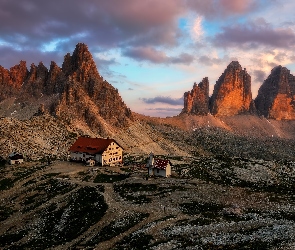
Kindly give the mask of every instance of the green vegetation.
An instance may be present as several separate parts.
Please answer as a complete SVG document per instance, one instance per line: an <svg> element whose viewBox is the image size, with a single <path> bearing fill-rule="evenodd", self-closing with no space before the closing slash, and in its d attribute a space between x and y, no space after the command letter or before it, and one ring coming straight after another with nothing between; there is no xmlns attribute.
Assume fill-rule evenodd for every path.
<svg viewBox="0 0 295 250"><path fill-rule="evenodd" d="M99 243L100 242L108 240L120 234L125 232L137 224L141 221L149 216L149 214L139 213L135 213L133 214L128 214L123 217L113 221L108 225L101 229L98 234L97 234L85 245L89 245L91 246Z"/></svg>
<svg viewBox="0 0 295 250"><path fill-rule="evenodd" d="M127 174L115 174L117 175L113 174L113 175L104 174L98 173L100 174L97 174L93 182L96 183L111 183L120 181L125 179L129 177L129 175Z"/></svg>
<svg viewBox="0 0 295 250"><path fill-rule="evenodd" d="M11 188L12 186L13 188L14 183L13 179L9 178L3 178L5 179L1 179L0 182L0 190L6 190Z"/></svg>
<svg viewBox="0 0 295 250"><path fill-rule="evenodd" d="M57 206L56 204L52 204L40 212L39 216L42 221L36 226L39 233L39 235L26 243L21 247L26 248L43 249L52 247L72 240L78 237L82 233L86 231L90 226L98 222L104 215L107 209L107 205L104 201L103 196L96 192L96 188L90 187L83 187L68 197L64 206Z"/></svg>
<svg viewBox="0 0 295 250"><path fill-rule="evenodd" d="M5 234L1 235L0 236L0 246L3 247L7 246L10 247L5 249L21 249L21 248L14 247L12 248L11 245L13 243L17 242L27 235L28 231L29 230L21 230L14 233L9 233L9 232Z"/></svg>
<svg viewBox="0 0 295 250"><path fill-rule="evenodd" d="M10 207L0 205L0 221L4 221L5 220L12 214L13 214L14 210Z"/></svg>
<svg viewBox="0 0 295 250"><path fill-rule="evenodd" d="M23 201L22 203L24 212L27 212L32 210L53 198L53 197L67 193L77 187L77 185L51 178L51 179L48 180L40 184L33 189L29 189L32 193L33 194L27 196Z"/></svg>
<svg viewBox="0 0 295 250"><path fill-rule="evenodd" d="M141 232L139 233L133 233L129 235L124 237L120 242L118 242L114 248L114 250L121 250L130 249L137 250L148 249L150 245L150 242L154 239L152 235L148 235Z"/></svg>
<svg viewBox="0 0 295 250"><path fill-rule="evenodd" d="M192 202L188 203L184 203L180 204L180 209L185 213L191 215L201 214L200 213L205 217L208 218L215 218L218 216L218 212L219 212L225 207L221 205L211 202L206 203L204 202Z"/></svg>

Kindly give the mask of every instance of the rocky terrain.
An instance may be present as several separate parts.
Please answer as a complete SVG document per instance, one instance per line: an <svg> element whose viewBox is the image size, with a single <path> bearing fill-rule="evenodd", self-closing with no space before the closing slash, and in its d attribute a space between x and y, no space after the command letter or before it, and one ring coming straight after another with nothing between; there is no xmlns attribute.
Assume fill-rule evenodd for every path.
<svg viewBox="0 0 295 250"><path fill-rule="evenodd" d="M293 106L294 78L286 68L279 66L275 68L261 86L257 97L253 102L251 90L251 77L238 62L231 62L215 85L213 95L209 98L209 81L206 77L190 91L184 93L184 108L178 116L164 118L150 117L134 113L124 103L117 90L99 74L91 54L85 44L77 44L73 54L67 54L61 67L52 62L49 70L40 62L36 67L33 63L28 71L24 61L8 70L0 67L0 200L0 249L11 249L294 249L295 215L294 205L295 151L295 123ZM66 161L70 145L81 135L95 137L113 137L124 149L124 166L87 167L82 164ZM147 171L144 167L151 150L155 155L171 160L173 174L172 178L146 178ZM7 155L14 151L24 154L25 164L14 166L6 164Z"/></svg>
<svg viewBox="0 0 295 250"><path fill-rule="evenodd" d="M278 66L272 69L271 73L261 86L259 90L257 98L255 99L255 103L258 111L263 115L270 118L281 120L291 120L295 118L294 96L295 94L295 78L286 67Z"/></svg>
<svg viewBox="0 0 295 250"><path fill-rule="evenodd" d="M22 61L17 65L8 70L0 67L0 84L1 88L0 99L0 116L5 117L15 117L21 119L28 119L38 111L42 106L43 111L59 118L69 123L76 124L83 124L96 133L102 136L106 136L114 134L117 129L125 128L133 121L132 112L125 104L115 88L101 77L94 62L91 54L85 44L78 43L72 55L66 54L61 68L57 66L55 62L51 62L49 71L41 61L38 66L32 64L29 71L26 68L26 62Z"/></svg>
<svg viewBox="0 0 295 250"><path fill-rule="evenodd" d="M40 161L33 161L17 166L1 165L0 194L1 203L0 210L0 245L1 249L293 249L295 245L294 236L295 229L294 190L295 167L293 161L268 161L224 156L168 157L173 164L173 178L145 178L146 170L142 167L146 162L147 157L141 157L133 155L124 155L125 166L90 168L77 163L62 161L55 161L50 164Z"/></svg>

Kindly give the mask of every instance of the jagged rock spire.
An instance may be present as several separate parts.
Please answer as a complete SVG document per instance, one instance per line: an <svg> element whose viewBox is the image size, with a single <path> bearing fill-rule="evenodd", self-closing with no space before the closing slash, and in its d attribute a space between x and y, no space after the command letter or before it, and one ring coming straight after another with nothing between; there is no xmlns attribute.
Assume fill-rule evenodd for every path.
<svg viewBox="0 0 295 250"><path fill-rule="evenodd" d="M271 73L261 86L258 92L258 94L255 100L256 107L259 113L260 114L270 118L281 120L284 119L295 119L295 78L286 67L280 65L272 69Z"/></svg>
<svg viewBox="0 0 295 250"><path fill-rule="evenodd" d="M192 114L199 115L207 115L209 111L209 82L207 77L206 77L197 85L195 82L192 90L184 93L184 107L182 111L182 113Z"/></svg>
<svg viewBox="0 0 295 250"><path fill-rule="evenodd" d="M251 78L246 69L242 69L242 68L238 61L232 61L227 67L223 74L219 78L215 85L214 90L212 96L210 100L210 110L213 115L222 116L228 116L245 113L252 112L254 111L254 104L252 99L251 86Z"/></svg>

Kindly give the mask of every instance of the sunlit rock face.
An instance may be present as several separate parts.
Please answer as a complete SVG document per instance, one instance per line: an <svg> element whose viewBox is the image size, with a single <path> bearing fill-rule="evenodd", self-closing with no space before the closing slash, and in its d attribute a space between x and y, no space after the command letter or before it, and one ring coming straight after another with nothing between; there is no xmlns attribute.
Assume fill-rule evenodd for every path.
<svg viewBox="0 0 295 250"><path fill-rule="evenodd" d="M255 104L259 114L269 118L280 120L291 120L295 119L295 109L294 105L295 95L295 78L286 67L278 66L272 69L271 73L261 86L258 92L258 94L255 100Z"/></svg>
<svg viewBox="0 0 295 250"><path fill-rule="evenodd" d="M118 90L101 77L92 56L86 44L78 43L72 55L68 53L64 56L64 61L61 68L52 60L49 71L41 61L38 65L32 64L28 70L24 61L8 70L0 66L0 102L9 98L15 98L15 103L30 107L43 107L44 111L61 118L66 121L75 123L84 124L102 135L110 135L118 128L124 128L134 120L131 110L126 106L118 92Z"/></svg>
<svg viewBox="0 0 295 250"><path fill-rule="evenodd" d="M213 115L220 116L231 116L239 114L248 113L253 113L255 109L254 104L252 99L251 84L251 76L247 73L246 69L242 69L242 68L238 61L232 61L228 66L224 72L219 78L214 87L214 91L210 100L210 110Z"/></svg>
<svg viewBox="0 0 295 250"><path fill-rule="evenodd" d="M26 78L27 78L28 72L25 61L21 61L19 64L14 66L10 68L10 70L6 69L1 66L0 67L0 87L1 91L0 92L0 101L5 100L3 99L9 98L14 96L18 93Z"/></svg>
<svg viewBox="0 0 295 250"><path fill-rule="evenodd" d="M92 56L86 45L79 43L76 47L72 55L68 53L65 57L62 67L62 71L67 78L67 82L59 100L51 108L56 115L65 119L83 121L87 123L90 128L98 130L100 134L107 135L111 133L113 127L118 128L127 126L133 119L132 112L123 101L117 90L100 76Z"/></svg>
<svg viewBox="0 0 295 250"><path fill-rule="evenodd" d="M207 77L206 76L198 85L194 83L193 89L190 91L184 93L184 109L183 107L182 113L192 114L199 115L207 115L209 111L209 82Z"/></svg>

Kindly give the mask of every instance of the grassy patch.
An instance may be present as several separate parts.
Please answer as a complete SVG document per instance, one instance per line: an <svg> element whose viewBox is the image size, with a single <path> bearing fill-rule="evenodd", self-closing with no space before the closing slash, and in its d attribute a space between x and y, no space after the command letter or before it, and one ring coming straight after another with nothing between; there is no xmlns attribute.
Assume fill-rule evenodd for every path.
<svg viewBox="0 0 295 250"><path fill-rule="evenodd" d="M13 214L13 212L14 212L12 208L4 206L0 206L0 221L2 221L6 220L9 216Z"/></svg>
<svg viewBox="0 0 295 250"><path fill-rule="evenodd" d="M114 248L116 250L121 250L130 249L137 250L148 249L149 246L152 240L154 239L152 235L148 235L141 232L142 233L133 233L125 237L119 242L118 242Z"/></svg>
<svg viewBox="0 0 295 250"><path fill-rule="evenodd" d="M151 198L147 197L146 194L140 194L140 192L156 191L157 189L157 185L155 184L150 184L146 185L139 183L125 183L127 184L118 185L120 184L114 185L114 191L119 193L122 198L136 204L140 204L147 203L151 202Z"/></svg>
<svg viewBox="0 0 295 250"><path fill-rule="evenodd" d="M100 242L112 239L114 237L122 233L123 233L137 224L141 221L149 216L149 214L139 213L135 213L133 214L128 214L122 218L113 221L108 225L100 230L100 232L91 239L86 245L94 245L99 243Z"/></svg>
<svg viewBox="0 0 295 250"><path fill-rule="evenodd" d="M204 217L209 218L215 218L217 217L219 212L224 208L222 205L211 202L209 203L191 202L189 203L184 203L180 204L180 208L182 211L183 212L190 215L202 214Z"/></svg>
<svg viewBox="0 0 295 250"><path fill-rule="evenodd" d="M54 197L58 195L62 195L73 190L73 189L78 186L76 184L72 184L68 182L62 181L55 179L49 179L49 180L42 183L33 189L30 189L33 193L25 198L22 202L24 212L27 212L32 210L53 198Z"/></svg>
<svg viewBox="0 0 295 250"><path fill-rule="evenodd" d="M18 242L20 240L29 232L26 230L21 230L14 233L8 233L1 235L0 236L0 246L3 247L7 246L10 247L5 249L22 249L20 248L15 247L11 247L12 243Z"/></svg>
<svg viewBox="0 0 295 250"><path fill-rule="evenodd" d="M50 248L54 246L59 245L72 240L76 238L90 227L101 219L107 210L107 206L102 195L97 192L96 188L90 187L83 187L76 192L71 194L66 200L66 205L59 207L55 204L52 204L48 207L40 212L40 222L36 225L34 230L38 232L37 236L22 246L23 248L40 249Z"/></svg>
<svg viewBox="0 0 295 250"><path fill-rule="evenodd" d="M129 175L123 174L113 175L103 174L99 173L101 174L97 174L93 182L96 183L111 183L123 180L129 177Z"/></svg>
<svg viewBox="0 0 295 250"><path fill-rule="evenodd" d="M0 182L0 190L6 190L11 188L12 186L13 188L14 183L13 179L9 178L3 178L5 179L1 179Z"/></svg>

